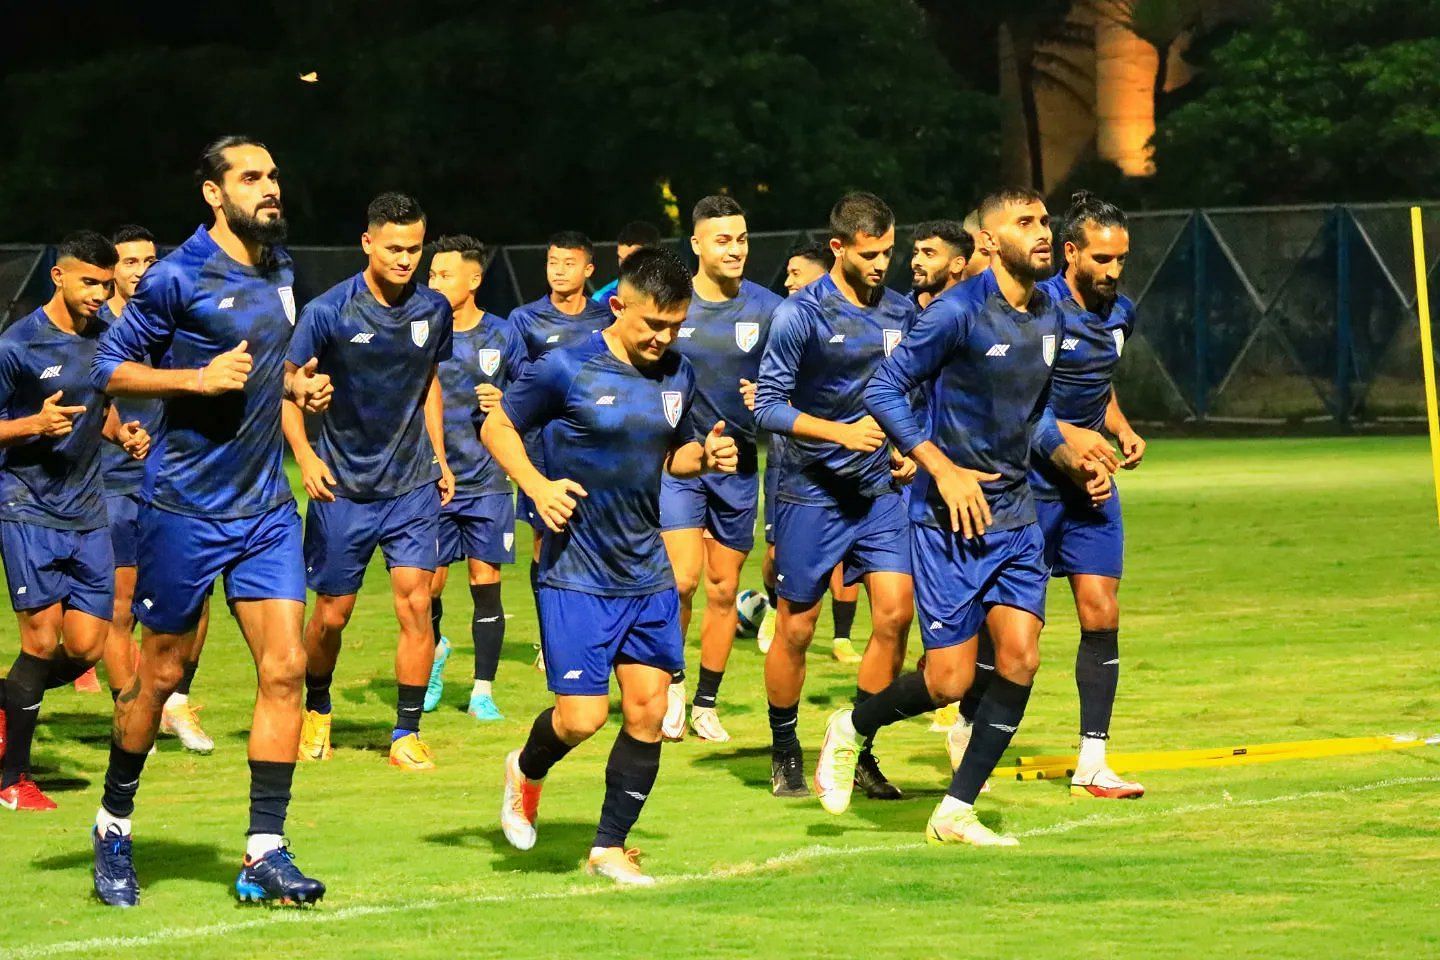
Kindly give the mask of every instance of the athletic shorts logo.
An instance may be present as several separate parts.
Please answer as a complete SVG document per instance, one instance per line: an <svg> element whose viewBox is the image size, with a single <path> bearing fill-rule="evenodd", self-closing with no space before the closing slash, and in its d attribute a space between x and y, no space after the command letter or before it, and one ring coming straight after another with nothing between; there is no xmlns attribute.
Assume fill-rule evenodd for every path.
<svg viewBox="0 0 1440 960"><path fill-rule="evenodd" d="M38 378L41 380L58 377L62 370L63 365L53 365L45 368Z"/></svg>
<svg viewBox="0 0 1440 960"><path fill-rule="evenodd" d="M372 341L374 334L372 333L356 333L349 342L357 344L368 344Z"/></svg>
<svg viewBox="0 0 1440 960"><path fill-rule="evenodd" d="M576 680L581 678L584 672L578 669L574 669L566 672L564 675L563 679L568 680Z"/></svg>
<svg viewBox="0 0 1440 960"><path fill-rule="evenodd" d="M903 334L901 330L889 328L883 329L884 356L890 356L894 348L900 343Z"/></svg>
<svg viewBox="0 0 1440 960"><path fill-rule="evenodd" d="M412 342L418 347L423 347L426 343L428 339L429 329L429 321L421 320L411 321L410 330Z"/></svg>
<svg viewBox="0 0 1440 960"><path fill-rule="evenodd" d="M505 532L503 535L503 548L507 551L512 550L514 543L514 532Z"/></svg>
<svg viewBox="0 0 1440 960"><path fill-rule="evenodd" d="M1116 347L1117 353L1117 357L1122 356L1125 343L1125 335L1123 330L1119 329L1114 329L1112 333Z"/></svg>
<svg viewBox="0 0 1440 960"><path fill-rule="evenodd" d="M986 357L1002 358L1006 356L1010 348L1010 344L995 344L988 349L986 353ZM1050 337L1051 345L1053 350L1053 337Z"/></svg>
<svg viewBox="0 0 1440 960"><path fill-rule="evenodd" d="M16 592L16 596L22 596L26 595L29 586L23 585L18 588Z"/></svg>
<svg viewBox="0 0 1440 960"><path fill-rule="evenodd" d="M1042 337L1042 352L1044 360L1047 366L1052 366L1055 358L1056 346L1056 336L1052 335L1046 335Z"/></svg>
<svg viewBox="0 0 1440 960"><path fill-rule="evenodd" d="M276 289L285 312L288 322L293 326L296 321L296 310L295 301L292 288L289 286L283 286Z"/></svg>
<svg viewBox="0 0 1440 960"><path fill-rule="evenodd" d="M740 350L749 353L758 343L760 328L757 322L738 322L734 324L735 340Z"/></svg>
<svg viewBox="0 0 1440 960"><path fill-rule="evenodd" d="M943 625L940 621L936 620L931 622L928 629L932 631L941 629Z"/></svg>
<svg viewBox="0 0 1440 960"><path fill-rule="evenodd" d="M662 404L664 413L669 424L672 428L677 426L682 412L683 400L681 392L677 391L662 391Z"/></svg>
<svg viewBox="0 0 1440 960"><path fill-rule="evenodd" d="M493 376L498 369L501 357L501 352L497 349L481 349L478 353L479 365L482 372L487 376Z"/></svg>

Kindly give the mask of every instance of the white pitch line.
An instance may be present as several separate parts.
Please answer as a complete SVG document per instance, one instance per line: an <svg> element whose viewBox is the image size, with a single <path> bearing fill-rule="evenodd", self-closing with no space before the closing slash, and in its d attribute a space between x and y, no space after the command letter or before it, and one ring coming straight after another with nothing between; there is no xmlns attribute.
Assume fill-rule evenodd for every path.
<svg viewBox="0 0 1440 960"><path fill-rule="evenodd" d="M143 935L98 937L17 949L0 955L5 960L28 960L72 954L153 946L179 939L194 939L220 936L279 923L329 924L358 918L465 905L510 904L634 892L617 886L586 885L550 892L480 895L343 907L335 910L271 910L256 918L185 928L170 928ZM1017 838L1053 836L1084 828L1113 827L1227 809L1258 807L1414 785L1440 783L1440 776L1390 778L1359 785L1249 799L1207 802L1151 810L1128 816L1092 815L1019 832ZM880 844L834 847L811 845L759 861L705 872L656 877L658 888L754 876L813 860L919 849L919 841L912 840L902 844Z"/></svg>

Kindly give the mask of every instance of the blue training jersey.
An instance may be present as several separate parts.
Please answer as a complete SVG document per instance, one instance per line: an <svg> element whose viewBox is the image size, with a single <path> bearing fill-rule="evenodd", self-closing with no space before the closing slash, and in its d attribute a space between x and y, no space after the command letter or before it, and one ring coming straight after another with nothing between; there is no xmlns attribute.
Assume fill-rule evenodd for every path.
<svg viewBox="0 0 1440 960"><path fill-rule="evenodd" d="M1038 286L1025 312L1017 311L1003 298L993 273L988 271L941 294L921 313L909 333L882 364L865 390L865 405L905 454L929 439L958 467L1000 474L1000 479L982 484L992 516L988 531L1000 532L1035 522L1035 507L1026 478L1036 437L1047 454L1061 443L1053 416L1046 418L1051 377L1061 326L1060 310ZM916 522L949 530L950 516L927 471L918 471L911 498L911 519ZM914 414L911 392L923 387L929 418Z"/></svg>
<svg viewBox="0 0 1440 960"><path fill-rule="evenodd" d="M1061 340L1054 367L1050 406L1058 420L1097 431L1103 428L1112 389L1113 378L1126 342L1133 333L1135 318L1134 304L1129 298L1120 295L1104 317L1090 312L1075 298L1062 272L1039 285L1059 306L1063 321ZM1044 500L1071 499L1089 505L1089 497L1048 460L1037 459L1030 472L1030 484L1036 498Z"/></svg>
<svg viewBox="0 0 1440 960"><path fill-rule="evenodd" d="M675 588L675 578L660 535L659 500L662 470L668 453L697 439L691 417L696 381L689 361L670 350L651 368L640 369L615 357L600 333L579 344L554 351L532 365L506 393L501 403L518 431L539 430L549 479L573 479L587 491L561 534L544 533L538 581L543 585L604 596L638 596Z"/></svg>
<svg viewBox="0 0 1440 960"><path fill-rule="evenodd" d="M740 389L740 379L757 382L762 351L768 337L773 314L783 299L764 287L746 280L733 300L711 302L693 294L684 324L671 348L690 360L695 372L697 393L694 408L697 434L704 436L721 419L726 423L726 435L735 438L739 451L738 473L752 476L757 470L756 431L754 415L744 404Z"/></svg>
<svg viewBox="0 0 1440 960"><path fill-rule="evenodd" d="M547 294L535 301L518 307L509 314L508 320L523 341L530 361L537 361L551 350L582 342L592 334L609 326L615 317L606 302L589 301L578 315L570 315L560 311ZM536 431L524 436L527 453L537 468L543 469L543 452Z"/></svg>
<svg viewBox="0 0 1440 960"><path fill-rule="evenodd" d="M591 295L591 300L602 305L607 305L610 297L614 295L618 288L618 279L609 282L603 286Z"/></svg>
<svg viewBox="0 0 1440 960"><path fill-rule="evenodd" d="M91 369L95 386L106 387L117 367L126 360L177 369L197 369L246 340L253 363L245 388L215 396L185 395L164 398L164 430L148 456L141 496L153 505L175 513L221 520L259 515L294 499L284 471L280 415L284 386L284 357L295 323L292 262L286 250L274 248L264 268L242 265L223 252L202 226L192 236L147 271L117 322L103 335Z"/></svg>
<svg viewBox="0 0 1440 960"><path fill-rule="evenodd" d="M286 358L299 366L317 357L319 372L330 375L335 391L330 407L321 416L316 452L338 481L333 492L348 499L369 500L393 498L440 478L440 469L425 424L425 402L433 368L452 355L452 309L442 295L417 282L394 307L382 305L371 292L361 273L339 283L304 307Z"/></svg>
<svg viewBox="0 0 1440 960"><path fill-rule="evenodd" d="M523 343L506 320L485 313L476 326L468 330L454 332L452 358L441 363L439 368L444 404L445 441L447 460L456 480L456 497L511 492L510 482L504 471L479 440L478 431L483 421L475 391L479 384L492 384L503 392L518 378L527 362Z"/></svg>
<svg viewBox="0 0 1440 960"><path fill-rule="evenodd" d="M776 310L760 365L755 420L763 430L790 434L799 412L830 421L853 423L867 415L863 400L864 387L884 358L898 345L915 319L914 306L904 295L886 288L875 307L856 307L841 293L827 273L781 303ZM890 446L868 453L849 451L837 444L792 436L785 445L778 500L804 504L852 503L858 499L871 499L896 489L890 475Z"/></svg>
<svg viewBox="0 0 1440 960"><path fill-rule="evenodd" d="M88 322L82 333L74 334L59 329L41 307L14 323L0 337L0 416L9 421L37 414L47 398L60 391L59 405L84 406L86 411L72 418L72 432L62 437L37 436L0 450L4 462L0 474L0 502L4 519L60 529L89 530L108 524L101 473L102 432L109 402L106 396L92 385L89 369L106 324L98 318Z"/></svg>
<svg viewBox="0 0 1440 960"><path fill-rule="evenodd" d="M134 458L117 444L104 443L101 447L102 473L106 496L138 494L143 484L146 462ZM113 404L122 423L138 421L151 437L152 448L156 445L163 426L163 403L159 399L122 397L113 399ZM101 307L100 319L107 326L114 323L117 319L107 303Z"/></svg>

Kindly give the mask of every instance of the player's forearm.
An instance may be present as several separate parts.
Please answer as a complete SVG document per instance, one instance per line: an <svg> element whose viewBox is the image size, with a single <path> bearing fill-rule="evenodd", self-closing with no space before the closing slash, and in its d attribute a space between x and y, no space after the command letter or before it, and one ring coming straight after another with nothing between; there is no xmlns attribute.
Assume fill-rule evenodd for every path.
<svg viewBox="0 0 1440 960"><path fill-rule="evenodd" d="M297 461L317 457L309 441L304 420L304 412L290 399L282 399L282 432Z"/></svg>
<svg viewBox="0 0 1440 960"><path fill-rule="evenodd" d="M101 437L106 441L117 446L123 445L120 435L122 426L116 407L112 404L107 409L106 417L102 426Z"/></svg>
<svg viewBox="0 0 1440 960"><path fill-rule="evenodd" d="M1104 424L1106 431L1115 436L1132 431L1131 426L1122 411L1118 401L1118 395L1112 386L1106 410Z"/></svg>
<svg viewBox="0 0 1440 960"><path fill-rule="evenodd" d="M28 441L40 435L39 418L34 415L7 420L0 420L0 447L14 446Z"/></svg>
<svg viewBox="0 0 1440 960"><path fill-rule="evenodd" d="M687 479L700 476L704 471L704 448L700 443L692 441L674 450L667 459L666 470L670 475L679 479Z"/></svg>
<svg viewBox="0 0 1440 960"><path fill-rule="evenodd" d="M426 428L438 463L448 468L448 464L444 436L444 418L443 397L438 376L432 376L425 403L425 416Z"/></svg>
<svg viewBox="0 0 1440 960"><path fill-rule="evenodd" d="M519 487L528 495L548 479L534 467L525 449L523 439L501 410L497 409L485 419L480 431L480 439L492 456Z"/></svg>
<svg viewBox="0 0 1440 960"><path fill-rule="evenodd" d="M925 440L916 445L907 455L915 461L918 466L933 476L937 476L948 470L955 469L957 465L947 457L933 441Z"/></svg>
<svg viewBox="0 0 1440 960"><path fill-rule="evenodd" d="M157 369L148 365L132 361L124 361L114 368L107 381L96 385L112 396L124 396L154 398L162 398L186 395L199 395L203 393L203 369Z"/></svg>

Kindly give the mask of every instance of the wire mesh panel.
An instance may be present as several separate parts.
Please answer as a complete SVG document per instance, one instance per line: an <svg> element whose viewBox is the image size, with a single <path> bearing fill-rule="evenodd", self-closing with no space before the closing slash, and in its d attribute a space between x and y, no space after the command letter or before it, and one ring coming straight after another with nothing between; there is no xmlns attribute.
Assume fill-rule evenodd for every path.
<svg viewBox="0 0 1440 960"><path fill-rule="evenodd" d="M34 268L45 251L45 247L37 246L10 246L0 247L0 312L0 330L33 307L24 310L22 302Z"/></svg>

